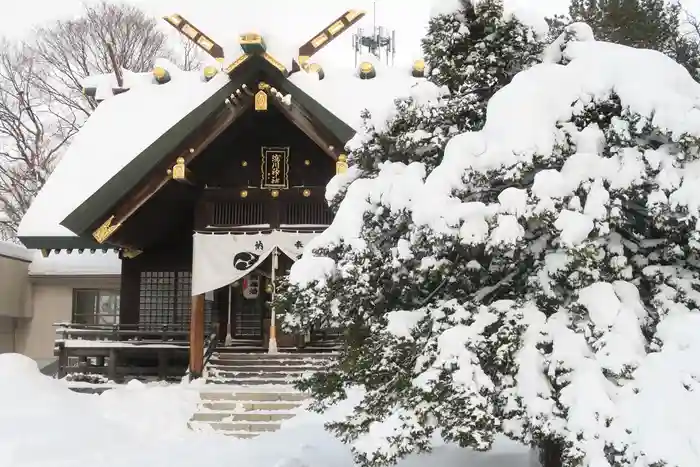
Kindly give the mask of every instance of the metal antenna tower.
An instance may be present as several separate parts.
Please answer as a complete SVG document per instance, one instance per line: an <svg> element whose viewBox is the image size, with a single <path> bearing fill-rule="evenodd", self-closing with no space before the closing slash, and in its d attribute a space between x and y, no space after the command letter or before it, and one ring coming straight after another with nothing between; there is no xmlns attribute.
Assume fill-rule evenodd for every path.
<svg viewBox="0 0 700 467"><path fill-rule="evenodd" d="M364 29L360 28L352 35L353 46L355 53L355 66L357 66L358 56L365 53L369 53L375 56L378 60L382 60L382 56L388 65L393 65L396 52L396 37L395 30L390 30L381 26L377 26L377 0L373 1L373 27L371 33L365 33Z"/></svg>

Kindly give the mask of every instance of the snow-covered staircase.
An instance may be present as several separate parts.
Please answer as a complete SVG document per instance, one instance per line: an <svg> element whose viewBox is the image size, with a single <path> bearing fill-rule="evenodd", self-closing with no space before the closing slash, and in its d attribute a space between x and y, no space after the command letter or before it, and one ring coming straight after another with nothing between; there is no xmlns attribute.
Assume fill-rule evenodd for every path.
<svg viewBox="0 0 700 467"><path fill-rule="evenodd" d="M305 373L322 371L334 356L333 352L289 353L268 354L264 353L238 353L218 352L213 354L206 369L206 375L207 383L250 386L255 385L291 385Z"/></svg>
<svg viewBox="0 0 700 467"><path fill-rule="evenodd" d="M202 388L200 395L201 401L199 409L190 422L190 426L195 430L215 430L223 434L239 438L252 438L264 433L278 430L283 422L292 418L308 396L294 389L293 383L306 373L322 371L335 356L333 352L324 349L323 351L304 353L281 353L277 354L218 352L213 355L205 370L207 385Z"/></svg>

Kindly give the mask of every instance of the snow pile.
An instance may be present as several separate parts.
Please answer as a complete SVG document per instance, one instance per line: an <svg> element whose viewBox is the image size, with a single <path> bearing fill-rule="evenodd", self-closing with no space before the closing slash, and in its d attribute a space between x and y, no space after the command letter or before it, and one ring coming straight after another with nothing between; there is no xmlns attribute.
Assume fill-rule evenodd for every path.
<svg viewBox="0 0 700 467"><path fill-rule="evenodd" d="M367 342L385 371L395 370L396 378L408 378L418 393L376 390L364 411L382 414L373 431L388 436L387 443L358 443L359 454L381 461L407 446L406 452L422 447L413 441L437 426L444 437L487 449L498 425L511 437L527 443L552 442L562 447L564 465L592 467L672 465L682 467L700 466L700 346L693 337L700 333L698 256L700 211L700 87L680 65L660 53L595 41L587 25L574 25L548 50L545 62L519 74L490 100L484 130L456 135L447 145L442 163L426 176L423 163L385 163L377 177L352 181L332 226L312 244L291 271L291 283L331 282L333 290L349 290L360 298L330 292L336 300L348 298L348 310L333 311L333 318L364 321L373 331ZM316 262L329 251L339 259L334 269L324 268L323 275L308 277L306 262ZM397 427L397 418L380 410L384 397L397 409L411 409ZM425 292L415 282L419 278L429 284L438 301L420 308ZM430 395L439 393L456 398L450 406ZM393 307L387 317L389 326L375 315ZM439 286L430 272L420 275L423 268L445 278ZM358 412L349 423L361 423L364 415Z"/></svg>
<svg viewBox="0 0 700 467"><path fill-rule="evenodd" d="M123 388L108 391L99 396L72 393L63 382L41 375L32 360L15 354L2 354L0 358L0 465L16 467L90 467L98 465L102 467L190 467L194 465L229 466L235 463L252 467L353 467L349 450L324 430L323 423L330 418L339 417L350 409L357 395L324 416L303 412L283 425L283 429L251 440L238 440L211 433L194 433L186 426L199 400L198 387L194 385L144 385L134 382ZM469 464L475 467L495 467L506 464L512 467L526 467L530 466L528 453L503 440L494 453L485 455L445 446L429 456L416 456L401 463L401 467L418 467L428 461L437 462L446 467Z"/></svg>
<svg viewBox="0 0 700 467"><path fill-rule="evenodd" d="M5 241L0 241L0 257L5 257L25 261L31 261L33 257L34 252L20 245L11 242Z"/></svg>

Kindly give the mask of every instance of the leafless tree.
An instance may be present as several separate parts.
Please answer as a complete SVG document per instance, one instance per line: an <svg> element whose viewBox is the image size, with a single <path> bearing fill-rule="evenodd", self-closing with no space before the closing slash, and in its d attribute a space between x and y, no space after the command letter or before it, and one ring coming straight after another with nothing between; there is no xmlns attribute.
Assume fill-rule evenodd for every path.
<svg viewBox="0 0 700 467"><path fill-rule="evenodd" d="M0 239L7 240L13 237L21 219L36 194L48 178L57 158L71 136L77 131L76 116L60 102L52 99L39 91L37 84L40 79L41 72L36 62L26 48L3 40L0 44L0 212L4 212L0 225Z"/></svg>
<svg viewBox="0 0 700 467"><path fill-rule="evenodd" d="M83 93L83 80L90 75L114 73L114 67L108 51L108 43L113 50L118 67L136 72L151 71L156 58L167 58L183 69L190 70L202 65L197 47L188 41L170 44L168 35L158 28L158 21L134 6L118 3L103 2L96 5L86 5L83 14L75 19L57 21L37 30L33 40L21 45L6 41L0 42L0 239L13 238L22 216L48 177L56 162L84 121L98 104Z"/></svg>
<svg viewBox="0 0 700 467"><path fill-rule="evenodd" d="M77 112L87 116L96 107L96 101L82 94L82 80L89 75L114 72L113 65L106 46L111 43L118 67L135 72L143 72L152 69L156 58L168 58L183 69L194 69L199 65L196 48L189 44L185 47L180 47L181 53L177 54L169 47L167 35L158 28L157 20L147 15L135 6L103 2L96 5L87 5L82 16L76 19L58 21L47 27L38 30L36 41L33 47L38 58L46 68L47 73L41 83L45 92L56 96Z"/></svg>
<svg viewBox="0 0 700 467"><path fill-rule="evenodd" d="M691 37L697 41L700 40L700 21L697 16L693 14L687 9L683 9L685 31L685 35Z"/></svg>

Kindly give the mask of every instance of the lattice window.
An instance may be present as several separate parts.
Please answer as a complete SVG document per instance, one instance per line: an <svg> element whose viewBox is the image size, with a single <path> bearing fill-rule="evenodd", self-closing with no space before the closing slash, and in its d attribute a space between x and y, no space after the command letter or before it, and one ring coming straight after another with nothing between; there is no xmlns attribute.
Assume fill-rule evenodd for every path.
<svg viewBox="0 0 700 467"><path fill-rule="evenodd" d="M283 224L294 225L330 225L333 219L333 215L330 209L324 201L305 201L288 204L286 212L286 216Z"/></svg>
<svg viewBox="0 0 700 467"><path fill-rule="evenodd" d="M265 203L259 202L237 201L239 202L220 202L212 203L211 208L211 219L209 224L213 226L238 226L259 225L267 223L265 212Z"/></svg>
<svg viewBox="0 0 700 467"><path fill-rule="evenodd" d="M177 275L178 285L176 293L175 319L177 323L186 323L188 327L191 319L191 272L178 272Z"/></svg>
<svg viewBox="0 0 700 467"><path fill-rule="evenodd" d="M146 271L142 271L140 277L139 312L139 323L143 329L157 329L165 325L175 324L173 315L176 292L176 273L169 271L160 271L156 272Z"/></svg>
<svg viewBox="0 0 700 467"><path fill-rule="evenodd" d="M190 271L173 272L169 271L165 272L161 271L157 272L141 271L140 285L139 324L144 329L160 329L164 324L180 330L188 330L191 318L191 306L192 302L191 291L192 275ZM214 313L214 301L205 300L205 323L206 329L210 329Z"/></svg>

